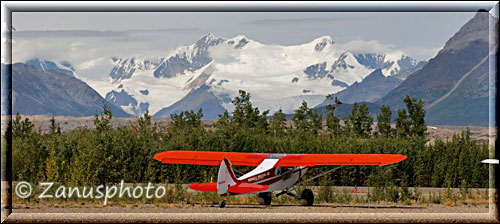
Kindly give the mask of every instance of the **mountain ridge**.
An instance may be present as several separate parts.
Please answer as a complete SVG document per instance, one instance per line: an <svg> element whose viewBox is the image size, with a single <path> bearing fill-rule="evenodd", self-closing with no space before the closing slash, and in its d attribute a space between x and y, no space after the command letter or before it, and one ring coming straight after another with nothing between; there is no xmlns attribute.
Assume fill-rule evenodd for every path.
<svg viewBox="0 0 500 224"><path fill-rule="evenodd" d="M55 116L59 115L66 116L91 116L99 113L103 111L103 106L106 105L116 117L126 117L131 116L119 108L108 102L103 98L92 88L82 81L73 76L55 71L49 70L41 70L36 67L22 63L16 63L12 65L8 65L2 63L2 80L12 79L12 113L19 113L25 115L48 115ZM7 115L11 112L2 110L2 115ZM9 66L11 66L11 75Z"/></svg>
<svg viewBox="0 0 500 224"><path fill-rule="evenodd" d="M222 98L226 96L235 97L240 88L253 94L257 105L271 109L269 101L280 103L280 99L289 99L300 96L313 106L323 101L325 95L343 90L355 82L359 82L377 68L382 69L384 76L395 76L416 67L421 63L404 54L395 52L354 54L350 51L338 48L330 36L321 36L307 43L291 46L265 45L241 35L231 38L216 37L212 34L207 34L193 44L179 47L168 56L155 59L143 59L158 62L148 69L144 69L126 64L124 68L115 67L112 71L124 71L123 76L113 74L123 79L113 79L112 84L120 84L121 88L114 87L106 93L114 95L125 90L124 98L131 96L135 100L129 100L129 105L115 104L126 111L137 116L144 110L138 106L142 103L148 103L150 112L154 114L161 110L168 111L171 106L182 100L193 90L205 85L210 86L210 92ZM219 101L218 104L231 112L231 105ZM146 96L139 93L144 90L148 90L150 94ZM115 61L126 61L116 57ZM378 61L369 60L376 57ZM157 97L161 95L167 96L163 98ZM139 64L146 64L135 60ZM360 63L362 56L364 61ZM183 103L175 105L187 105ZM126 100L115 100L122 102Z"/></svg>
<svg viewBox="0 0 500 224"><path fill-rule="evenodd" d="M495 62L498 51L495 43L489 43L489 25L492 21L498 29L498 19L494 18L487 12L478 12L475 16L460 28L446 43L436 56L420 69L412 74L396 88L390 92L384 97L375 103L388 105L394 110L404 108L402 98L406 95L422 100L427 111L426 122L433 124L476 125L489 126L489 116L488 111L490 94L496 92L495 87L489 84L489 64L484 61L489 57L491 62Z"/></svg>

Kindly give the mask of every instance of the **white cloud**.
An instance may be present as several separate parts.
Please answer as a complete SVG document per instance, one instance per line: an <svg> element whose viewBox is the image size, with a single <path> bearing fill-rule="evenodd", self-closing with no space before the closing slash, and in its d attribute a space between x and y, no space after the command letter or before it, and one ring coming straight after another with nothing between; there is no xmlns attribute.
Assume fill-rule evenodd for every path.
<svg viewBox="0 0 500 224"><path fill-rule="evenodd" d="M34 58L57 61L68 61L74 65L78 75L90 80L102 80L108 77L113 65L110 59L112 57L126 58L135 57L141 59L166 57L177 47L194 43L199 36L186 35L182 36L178 32L172 33L161 31L156 32L152 31L133 31L114 33L110 36L102 35L86 35L86 31L70 32L46 31L14 31L13 36L13 62L22 62ZM349 50L355 53L371 52L393 52L398 51L397 47L391 44L384 44L374 40L354 40L344 43L335 43L335 48ZM210 51L211 57L216 58L219 63L232 64L237 59L237 49L222 44ZM417 59L430 59L439 49L434 48L430 49L414 47L408 47L399 50ZM264 49L260 49L259 54L264 52L268 55L283 53L283 46L276 45L268 46ZM262 61L262 70L252 72L267 72L274 68L273 62ZM254 42L255 51L261 43ZM250 52L246 57L256 57L257 53L253 56ZM292 69L295 62L291 63L288 68ZM183 39L184 44L179 44L179 39ZM173 38L177 40L176 45L172 43ZM280 58L279 54L274 58Z"/></svg>
<svg viewBox="0 0 500 224"><path fill-rule="evenodd" d="M375 53L382 52L393 51L397 50L395 46L390 44L383 44L375 40L353 40L346 43L343 43L337 44L337 47L344 50L348 50L354 53Z"/></svg>
<svg viewBox="0 0 500 224"><path fill-rule="evenodd" d="M143 31L127 32L120 32L121 35L118 41L114 35L108 37L104 35L86 35L84 31L73 32L43 31L17 31L12 34L14 42L12 48L13 62L23 62L34 58L38 58L43 60L64 61L68 61L73 64L78 74L92 80L100 80L108 75L112 68L111 57L128 58L132 57L147 58L166 57L173 47L168 46L169 41L165 37L165 31L157 32L164 35L150 35L155 39L145 38L147 39L133 38L138 35ZM152 30L147 32L154 33ZM122 41L128 39L130 41Z"/></svg>
<svg viewBox="0 0 500 224"><path fill-rule="evenodd" d="M83 62L83 63L76 65L79 69L83 70L92 69L101 64L107 63L111 61L111 59L110 58L102 57L101 58L93 59L86 61Z"/></svg>
<svg viewBox="0 0 500 224"><path fill-rule="evenodd" d="M434 48L427 48L411 47L407 47L409 48L404 48L401 50L407 53L407 54L412 56L414 58L420 60L428 60L431 58L435 57L441 48L442 47Z"/></svg>
<svg viewBox="0 0 500 224"><path fill-rule="evenodd" d="M411 47L399 48L394 45L390 44L383 44L376 40L355 40L344 43L340 43L336 46L344 50L348 50L354 53L364 53L383 52L387 52L389 51L397 53L403 53L408 55L415 59L420 60L427 60L435 56L442 47L435 48L415 47Z"/></svg>
<svg viewBox="0 0 500 224"><path fill-rule="evenodd" d="M224 45L218 45L210 48L209 52L209 56L221 64L228 64L232 63L237 59L235 58L237 51L238 50L233 47L232 46L223 44Z"/></svg>

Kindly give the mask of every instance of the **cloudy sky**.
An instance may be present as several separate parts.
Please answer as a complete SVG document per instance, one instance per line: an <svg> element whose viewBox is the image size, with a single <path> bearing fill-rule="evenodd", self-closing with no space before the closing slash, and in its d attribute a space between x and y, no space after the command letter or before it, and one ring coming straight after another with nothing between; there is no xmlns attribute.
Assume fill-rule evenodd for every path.
<svg viewBox="0 0 500 224"><path fill-rule="evenodd" d="M51 60L68 60L79 69L89 68L112 57L150 57L165 56L176 47L191 44L207 33L211 33L218 37L230 38L239 35L244 35L251 39L265 44L294 45L309 42L318 37L328 35L338 44L352 44L359 47L386 48L398 49L417 59L428 59L434 56L449 38L464 24L474 16L474 12L296 12L14 12L12 16L12 24L15 29L13 33L13 61L17 62L36 57ZM88 74L96 78L102 75Z"/></svg>

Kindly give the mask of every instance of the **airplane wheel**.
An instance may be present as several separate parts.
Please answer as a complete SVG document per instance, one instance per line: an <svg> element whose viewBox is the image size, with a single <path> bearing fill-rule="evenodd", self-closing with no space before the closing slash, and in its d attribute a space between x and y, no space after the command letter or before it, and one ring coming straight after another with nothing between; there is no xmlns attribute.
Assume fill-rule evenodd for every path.
<svg viewBox="0 0 500 224"><path fill-rule="evenodd" d="M265 193L259 193L258 196L258 203L261 205L270 205L272 200L272 197L271 192L267 192Z"/></svg>
<svg viewBox="0 0 500 224"><path fill-rule="evenodd" d="M225 200L221 200L219 203L219 207L222 208L224 208L226 204L226 201Z"/></svg>
<svg viewBox="0 0 500 224"><path fill-rule="evenodd" d="M314 201L314 196L313 192L309 189L304 189L301 195L301 205L304 206L312 206Z"/></svg>

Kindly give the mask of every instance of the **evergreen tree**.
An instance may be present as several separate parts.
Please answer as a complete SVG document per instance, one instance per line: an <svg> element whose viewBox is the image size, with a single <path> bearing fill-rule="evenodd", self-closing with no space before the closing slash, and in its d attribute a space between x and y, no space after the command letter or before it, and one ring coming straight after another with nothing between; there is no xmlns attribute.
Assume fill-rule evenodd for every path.
<svg viewBox="0 0 500 224"><path fill-rule="evenodd" d="M323 122L322 124L323 118L322 120L322 115L317 113L313 110L311 109L308 114L311 119L311 129L314 134L317 134L322 130L323 126Z"/></svg>
<svg viewBox="0 0 500 224"><path fill-rule="evenodd" d="M373 122L373 117L369 116L369 113L368 108L365 103L361 104L359 107L357 103L354 103L352 109L351 114L349 117L349 125L351 126L352 130L352 131L356 136L365 137L369 136L371 133L372 128L371 126Z"/></svg>
<svg viewBox="0 0 500 224"><path fill-rule="evenodd" d="M36 182L48 180L65 184L93 186L105 183L116 183L122 179L128 182L161 182L180 183L208 181L209 175L216 178L218 167L207 167L183 165L166 165L152 158L156 153L172 150L207 150L249 152L318 153L338 153L401 154L409 156L406 160L380 169L373 166L347 167L323 180L331 185L346 185L357 184L361 186L368 184L376 188L370 192L371 198L378 197L383 200L397 201L401 199L418 198L417 193L414 195L405 188L414 186L429 187L461 187L465 193L472 187L488 187L488 165L477 162L489 157L490 147L487 143L479 143L470 136L470 131L466 130L447 141L436 139L433 144L426 144L426 137L420 137L418 127L423 124L417 115L422 113L418 102L410 99L406 110L399 110L396 122L398 136L408 136L404 138L366 138L370 132L368 114L368 108L363 105L356 104L347 120L356 131L352 137L339 140L323 133L313 134L321 128L320 116L315 114L304 102L294 115L293 124L298 130L287 129L285 116L281 110L275 113L269 122L270 134L256 130L262 129L267 122L265 115L258 113L256 108L252 108L250 113L242 112L241 121L237 124L227 111L219 117L213 128L202 123L203 112L184 111L180 114L172 116L173 120L167 128L156 129L156 124L151 126L152 121L148 111L131 127L115 127L111 125L112 117L110 111L106 108L94 118L95 128L79 128L58 134L56 118L51 119L51 130L44 134L33 131L33 125L29 119L23 119L19 114L11 121L16 131L5 133L3 144L12 147L12 173L14 180ZM390 111L388 107L383 107L378 117L380 126L390 122ZM312 176L327 169L321 167L311 171ZM250 171L250 167L241 168L242 172ZM259 121L252 126L249 121ZM240 109L247 102L243 99ZM378 128L382 136L384 128ZM194 176L188 173L201 173ZM202 173L206 168L208 175ZM325 199L328 192L323 191ZM403 187L399 193L397 187ZM330 114L337 116L333 110ZM11 139L9 134L15 134ZM335 104L336 111L339 104Z"/></svg>
<svg viewBox="0 0 500 224"><path fill-rule="evenodd" d="M380 110L380 114L378 115L377 116L378 123L377 124L378 130L378 134L379 134L385 137L390 137L392 134L392 130L390 122L391 122L391 117L392 113L389 107L390 106L387 106L383 105Z"/></svg>
<svg viewBox="0 0 500 224"><path fill-rule="evenodd" d="M232 122L232 118L227 110L225 110L223 114L219 115L219 119L214 123L214 129L212 132L208 132L208 134L212 134L212 136L214 143L211 144L215 144L219 147L224 148L228 148L231 143L232 138L234 137L234 133L236 132L235 128Z"/></svg>
<svg viewBox="0 0 500 224"><path fill-rule="evenodd" d="M308 115L310 112L308 111L312 110L307 106L307 102L304 100L301 105L296 111L295 109L294 117L293 115L292 120L296 131L297 130L303 132L309 131L310 129L310 125L308 119Z"/></svg>
<svg viewBox="0 0 500 224"><path fill-rule="evenodd" d="M111 124L112 114L111 110L108 109L106 105L103 105L103 110L102 114L96 114L94 117L94 124L97 132L100 133L108 131L111 129Z"/></svg>
<svg viewBox="0 0 500 224"><path fill-rule="evenodd" d="M53 134L61 134L61 130L60 125L59 123L56 123L55 119L53 116L50 120L50 133Z"/></svg>
<svg viewBox="0 0 500 224"><path fill-rule="evenodd" d="M358 112L361 125L361 131L360 135L364 137L370 136L371 134L373 121L373 117L369 115L369 110L365 103L363 103L359 108Z"/></svg>
<svg viewBox="0 0 500 224"><path fill-rule="evenodd" d="M423 101L421 100L417 101L415 98L411 98L407 95L403 98L406 105L407 110L398 110L398 117L396 120L397 135L400 137L413 136L424 138L427 134L427 128L425 124L425 111L423 108Z"/></svg>
<svg viewBox="0 0 500 224"><path fill-rule="evenodd" d="M410 132L412 136L415 136L424 137L427 135L426 131L427 129L425 123L425 111L423 108L423 101L421 100L417 101L416 98L410 98L407 94L404 99L408 112L410 120Z"/></svg>
<svg viewBox="0 0 500 224"><path fill-rule="evenodd" d="M236 126L243 129L247 129L250 128L259 130L264 132L267 131L267 115L269 114L269 110L264 111L261 115L257 107L253 107L250 101L250 94L245 92L244 90L239 90L239 96L235 97L235 98L232 102L235 108L233 114L233 121Z"/></svg>
<svg viewBox="0 0 500 224"><path fill-rule="evenodd" d="M173 121L173 127L177 130L185 130L189 132L193 130L194 129L199 129L203 127L202 125L202 121L203 113L201 107L196 113L193 111L182 111L178 114L171 114L171 118Z"/></svg>
<svg viewBox="0 0 500 224"><path fill-rule="evenodd" d="M149 111L147 108L145 112L143 115L144 116L139 117L138 122L138 126L142 129L147 129L151 128L151 115L149 115Z"/></svg>
<svg viewBox="0 0 500 224"><path fill-rule="evenodd" d="M286 121L285 114L283 113L281 108L276 112L275 112L273 116L270 120L270 129L272 133L275 137L279 136L283 136L285 134L286 126Z"/></svg>
<svg viewBox="0 0 500 224"><path fill-rule="evenodd" d="M218 130L229 130L230 126L231 128L232 121L232 117L230 117L229 113L226 109L222 115L219 115L219 119L217 121L214 125L214 127Z"/></svg>
<svg viewBox="0 0 500 224"><path fill-rule="evenodd" d="M408 117L405 109L399 109L398 112L398 116L396 119L396 135L401 138L405 138L405 137L409 136L410 132L410 122L408 121Z"/></svg>
<svg viewBox="0 0 500 224"><path fill-rule="evenodd" d="M27 118L26 117L23 121L21 115L18 113L17 113L15 118L12 123L12 133L13 137L19 137L24 138L29 137L32 135L34 126L32 122Z"/></svg>
<svg viewBox="0 0 500 224"><path fill-rule="evenodd" d="M299 108L296 110L292 119L295 129L300 132L305 133L309 132L315 134L319 133L317 132L322 129L322 116L313 111L312 109L308 107L307 102L304 100Z"/></svg>
<svg viewBox="0 0 500 224"><path fill-rule="evenodd" d="M331 136L339 137L342 131L342 128L340 124L340 116L335 114L336 110L341 103L336 96L334 100L335 104L335 105L330 104L326 106L326 108L329 112L327 115L326 120L328 131L333 135ZM327 99L332 100L332 96L329 94L328 96L327 94Z"/></svg>

